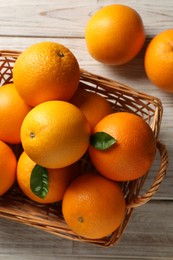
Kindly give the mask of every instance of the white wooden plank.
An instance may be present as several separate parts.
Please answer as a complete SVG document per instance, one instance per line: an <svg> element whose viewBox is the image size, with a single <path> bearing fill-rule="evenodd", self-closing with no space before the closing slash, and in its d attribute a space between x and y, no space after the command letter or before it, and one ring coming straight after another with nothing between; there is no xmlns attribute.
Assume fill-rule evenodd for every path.
<svg viewBox="0 0 173 260"><path fill-rule="evenodd" d="M0 0L0 16L1 18L0 35L23 36L42 36L46 35L50 37L84 37L84 29L87 22L91 15L97 10L103 6L114 3L116 2L112 0L103 1L105 0L94 0L90 1L84 0L83 1L77 0L53 0L49 1L45 0L43 1L39 0L35 1L22 0L24 1L16 0L10 1ZM123 3L126 4L137 10L141 15L146 29L146 33L151 36L154 35L164 29L170 28L172 23L172 18L173 6L171 0L161 1L149 0L151 1L140 1L128 0ZM116 3L122 3L122 0L117 0Z"/></svg>

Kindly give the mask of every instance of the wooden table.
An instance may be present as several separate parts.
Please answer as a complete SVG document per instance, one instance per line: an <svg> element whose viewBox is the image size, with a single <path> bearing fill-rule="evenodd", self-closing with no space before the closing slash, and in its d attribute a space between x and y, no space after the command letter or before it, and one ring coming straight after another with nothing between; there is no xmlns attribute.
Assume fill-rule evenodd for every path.
<svg viewBox="0 0 173 260"><path fill-rule="evenodd" d="M148 94L159 97L162 101L164 109L162 124L160 135L160 140L167 145L167 149L169 154L169 167L166 177L159 190L148 204L135 209L126 231L117 245L109 248L103 248L87 244L66 240L25 225L1 218L0 221L0 259L28 260L49 259L73 260L76 259L113 259L164 260L173 259L173 129L173 95L163 92L150 83L145 74L143 66L143 59L146 46L151 38L158 33L173 26L173 4L172 0L143 0L139 1L131 0L126 0L124 3L136 9L141 15L145 26L147 37L146 45L138 56L131 62L126 65L118 67L111 67L102 65L91 58L86 49L84 37L84 28L89 18L95 11L101 7L115 2L120 4L124 1L83 0L62 0L36 0L0 0L0 49L18 50L22 50L31 44L42 41L56 41L69 47L76 56L82 68L103 76L119 81Z"/></svg>

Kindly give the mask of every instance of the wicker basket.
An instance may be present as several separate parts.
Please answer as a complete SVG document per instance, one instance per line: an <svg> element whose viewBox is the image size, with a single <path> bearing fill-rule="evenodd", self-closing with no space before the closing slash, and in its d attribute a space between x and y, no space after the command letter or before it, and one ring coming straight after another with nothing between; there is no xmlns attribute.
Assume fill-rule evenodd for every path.
<svg viewBox="0 0 173 260"><path fill-rule="evenodd" d="M41 205L33 202L25 197L16 185L7 193L0 198L0 216L10 219L32 226L36 227L59 236L73 240L86 242L107 247L116 243L123 233L125 228L127 225L133 209L149 201L158 189L165 175L168 164L168 157L165 146L158 141L163 109L159 99L137 91L129 87L111 80L90 73L83 70L81 70L81 84L85 89L96 92L104 96L112 105L114 111L128 111L140 115L151 127L157 141L157 147L159 156L158 161L159 169L155 170L152 183L147 191L143 191L146 181L150 175L150 172L138 180L122 183L122 187L127 203L127 208L125 217L119 228L112 233L109 237L95 240L85 239L77 235L70 230L63 219L61 209L61 203L46 205ZM20 52L14 51L0 51L0 77L1 85L12 82L12 71L14 63ZM89 162L84 156L81 161L81 167L86 167ZM17 154L22 147L14 146L14 148Z"/></svg>

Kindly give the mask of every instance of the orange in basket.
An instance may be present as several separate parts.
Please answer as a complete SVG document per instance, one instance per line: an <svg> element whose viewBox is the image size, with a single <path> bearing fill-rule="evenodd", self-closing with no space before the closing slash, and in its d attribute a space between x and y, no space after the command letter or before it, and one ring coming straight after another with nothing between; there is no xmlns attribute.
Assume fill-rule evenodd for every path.
<svg viewBox="0 0 173 260"><path fill-rule="evenodd" d="M63 215L67 223L77 234L82 236L86 238L94 239L98 239L107 236L115 230L121 223L124 218L126 206L125 202L124 195L118 184L96 173L85 173L73 181L67 189L64 196L62 205L62 209Z"/></svg>
<svg viewBox="0 0 173 260"><path fill-rule="evenodd" d="M159 141L159 134L163 110L161 102L158 98L137 91L130 87L120 83L88 72L81 69L80 72L80 83L82 87L88 91L92 91L104 96L110 104L114 112L121 111L131 112L140 116L149 124L153 132L156 141L157 151L156 164L158 168L151 169L143 176L133 181L123 182L121 184L121 188L125 198L127 207L124 218L118 227L108 236L97 239L84 238L78 235L69 228L62 215L62 207L61 203L56 204L42 205L34 202L26 198L19 188L15 186L7 193L0 197L0 216L2 217L11 219L22 223L36 227L51 233L68 239L95 244L106 247L115 244L121 237L130 219L131 214L134 209L149 201L158 189L164 178L168 164L168 157L165 145ZM20 52L12 51L0 51L0 79L1 85L12 82L12 72L14 63ZM87 172L92 166L87 154L80 159L80 168L81 172ZM150 180L153 175L153 181L149 188L145 186L149 175ZM20 146L16 145L12 147L17 155L20 153Z"/></svg>
<svg viewBox="0 0 173 260"><path fill-rule="evenodd" d="M16 171L17 161L15 155L10 147L5 143L1 141L0 142L0 178L1 182L0 189L0 196L2 195L10 189L14 183L16 179Z"/></svg>
<svg viewBox="0 0 173 260"><path fill-rule="evenodd" d="M13 75L14 82L17 90L26 103L32 106L35 106L45 101L58 99L63 100L69 100L73 95L77 88L79 82L80 72L78 62L73 53L69 49L62 45L54 42L41 42L32 45L22 52L22 53L18 58L14 66Z"/></svg>
<svg viewBox="0 0 173 260"><path fill-rule="evenodd" d="M93 136L100 132L104 132L115 138L115 144L105 150L100 150L96 148L91 144L89 150L92 162L98 171L105 176L113 180L120 181L127 181L136 179L147 173L151 166L154 160L156 152L156 141L153 133L151 129L147 123L140 117L132 113L124 112L116 112L103 118L95 127L93 131Z"/></svg>
<svg viewBox="0 0 173 260"><path fill-rule="evenodd" d="M44 167L49 168L60 168L65 167L79 160L85 153L88 148L89 144L90 134L90 128L89 124L84 115L77 107L70 103L64 101L54 100L41 103L32 109L25 117L21 127L21 139L23 147L28 156L34 161L38 164Z"/></svg>
<svg viewBox="0 0 173 260"><path fill-rule="evenodd" d="M30 187L30 180L31 174L33 169L36 164L29 158L25 152L23 152L20 157L17 166L17 181L21 189L27 197L31 198L30 199L39 203L53 203L62 200L64 194L66 189L72 180L79 175L79 168L77 163L76 165L76 163L66 167L57 169L48 169L49 183L49 190L47 196L44 197L46 198L41 198L35 195L32 191Z"/></svg>
<svg viewBox="0 0 173 260"><path fill-rule="evenodd" d="M21 141L20 134L20 130L23 120L26 115L31 109L31 107L24 102L17 92L14 86L14 84L7 84L0 88L0 140L3 140L4 142L13 143L11 144L20 143Z"/></svg>
<svg viewBox="0 0 173 260"><path fill-rule="evenodd" d="M105 98L101 96L96 93L87 91L81 87L80 88L80 84L79 87L74 95L70 101L70 102L76 106L83 112L87 119L91 127L92 130L98 122L104 117L109 114L113 112L112 106L111 105Z"/></svg>

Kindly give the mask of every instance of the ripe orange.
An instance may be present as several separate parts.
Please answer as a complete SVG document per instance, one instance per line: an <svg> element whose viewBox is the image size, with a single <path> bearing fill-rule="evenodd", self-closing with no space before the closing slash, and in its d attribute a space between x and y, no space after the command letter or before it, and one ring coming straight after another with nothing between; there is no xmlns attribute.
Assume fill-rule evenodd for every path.
<svg viewBox="0 0 173 260"><path fill-rule="evenodd" d="M117 4L113 4L104 7L97 11L89 20L86 26L85 35L86 43L88 50L92 57L101 62L106 64L115 65L119 65L124 64L128 62L134 58L139 52L143 46L145 41L145 33L143 24L142 20L140 16L135 10L130 7L123 5Z"/></svg>
<svg viewBox="0 0 173 260"><path fill-rule="evenodd" d="M104 117L109 114L113 112L113 110L109 102L105 98L100 95L96 93L87 91L81 87L80 86L71 100L70 102L75 105L83 112L87 119L91 127L92 130L98 122Z"/></svg>
<svg viewBox="0 0 173 260"><path fill-rule="evenodd" d="M135 179L147 173L151 166L155 157L156 151L156 143L154 135L151 129L147 123L140 117L134 114L126 112L118 112L107 116L98 123L94 129L93 134L99 132L105 132L113 137L118 141L113 145L105 150L99 150L90 145L89 149L89 153L92 161L97 170L102 174L107 177L114 180L121 181L126 181Z"/></svg>
<svg viewBox="0 0 173 260"><path fill-rule="evenodd" d="M17 90L26 103L32 106L35 106L45 101L58 99L59 100L64 100L66 101L70 99L76 90L79 82L80 72L79 65L77 60L74 55L69 49L62 45L54 42L41 42L32 45L24 51L18 58L14 65L13 76L14 82Z"/></svg>
<svg viewBox="0 0 173 260"><path fill-rule="evenodd" d="M113 231L117 229L123 220L125 213L125 201L124 196L118 184L98 174L88 173L77 177L70 185L67 189L64 195L62 206L62 210L64 218L67 224L74 232L83 237L93 239L98 239L110 235Z"/></svg>
<svg viewBox="0 0 173 260"><path fill-rule="evenodd" d="M145 57L145 62L144 62L146 73L149 79L157 86L163 90L167 91L168 92L173 92L173 78L172 74L173 70L173 29L171 29L162 32L155 36L150 42L146 50Z"/></svg>
<svg viewBox="0 0 173 260"><path fill-rule="evenodd" d="M14 183L16 179L16 171L17 161L15 155L12 150L7 144L2 141L0 141L0 184L1 182L0 189L0 196L2 195L10 189Z"/></svg>
<svg viewBox="0 0 173 260"><path fill-rule="evenodd" d="M20 130L23 120L26 115L31 109L31 107L25 103L21 97L18 94L14 86L14 84L7 84L1 87L0 88L0 139L6 142L15 144L16 143L20 143L21 139L20 138Z"/></svg>
<svg viewBox="0 0 173 260"><path fill-rule="evenodd" d="M90 136L90 128L89 124L84 115L78 108L70 103L63 101L48 101L43 103L42 103L35 107L28 113L23 122L21 129L21 138L23 147L28 156L39 165L49 168L59 168L67 166L73 163L81 158L88 148Z"/></svg>
<svg viewBox="0 0 173 260"><path fill-rule="evenodd" d="M25 195L32 200L44 204L57 202L61 200L62 200L64 193L71 181L79 175L79 171L78 164L76 164L76 163L66 167L57 169L48 169L49 183L48 189L48 193L44 199L40 198L33 193L30 187L30 181L31 173L35 165L36 165L35 162L30 159L25 152L23 152L20 157L18 161L17 170L17 181L19 186Z"/></svg>

